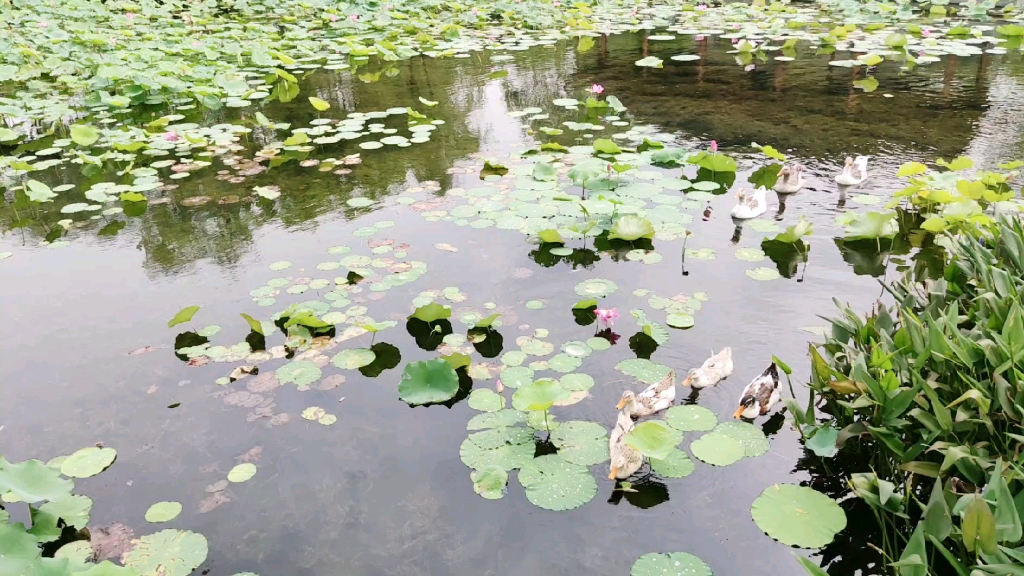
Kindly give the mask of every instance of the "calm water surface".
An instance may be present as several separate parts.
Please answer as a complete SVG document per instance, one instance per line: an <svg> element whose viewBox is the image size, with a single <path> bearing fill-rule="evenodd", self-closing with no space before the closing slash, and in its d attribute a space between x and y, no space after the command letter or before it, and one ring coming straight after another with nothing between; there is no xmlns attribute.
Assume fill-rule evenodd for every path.
<svg viewBox="0 0 1024 576"><path fill-rule="evenodd" d="M377 236L409 244L409 258L428 263L427 275L366 304L375 320L408 314L410 300L423 290L457 286L470 297L457 308L493 301L506 310L502 332L509 350L516 337L544 327L555 344L592 337L594 326L577 326L569 312L576 283L588 278L610 278L621 287L606 303L620 310L618 345L588 358L582 369L598 381L589 400L553 411L559 420L588 419L612 426L615 402L628 383L613 365L634 355L626 341L636 330L627 311L650 306L630 292L643 287L661 295L704 291L710 296L691 330L677 331L651 358L681 371L700 364L712 348L734 347L735 376L692 399L727 419L741 388L776 355L793 365L797 383L806 377L807 326L824 325L818 314L831 314L833 296L864 311L882 294L876 277L912 263L910 247L879 255L841 249L834 217L863 207L840 195L831 179L847 154L870 154L874 177L856 193L885 197L901 185L892 176L901 162L967 154L986 164L1022 155L1020 55L949 59L905 73L887 62L878 69L879 89L867 94L850 87L855 73L826 63L846 56L802 54L796 62L766 62L748 72L736 64L726 41L648 42L636 34L614 37L582 54L566 43L517 53L507 80L485 80L492 67L485 53L458 60L419 59L391 64L400 73L366 84L349 75L320 72L304 78L302 98L265 107L270 119L301 125L313 118L304 96L315 93L334 104L329 115L415 104L419 95L441 103L429 113L445 121L429 144L362 152L365 162L346 177L288 163L235 185L214 178L219 163L180 182L168 204L154 205L119 230L88 221L62 250L38 246L64 216L51 206L33 214L4 203L0 250L16 253L0 264L2 315L0 449L9 459L50 458L99 441L118 449L118 462L101 476L77 482L77 491L94 497L93 525L119 521L149 533L142 514L156 500L180 500L186 511L171 526L199 531L210 539L209 574L442 575L626 574L636 558L647 552L688 551L706 560L717 574L796 574L795 552L767 537L750 521L749 505L770 482L807 482L835 496L843 494L838 462L830 470L805 453L780 413L758 422L771 437L771 452L721 469L698 463L695 474L680 480L649 479L625 497L599 474L600 494L580 509L557 513L531 506L515 478L501 501L478 498L458 454L472 410L465 404L409 409L395 393L404 363L436 356L418 348L402 324L378 336L401 350L402 363L373 379L345 370L346 382L330 392L279 387L274 401L294 419L280 428L245 420L246 409L224 405L215 382L235 364L188 367L173 354L175 333L165 322L186 304L203 306L193 325L223 325L216 343L237 343L247 334L238 312L260 316L311 297L282 294L274 308L258 308L247 293L276 275L334 277L314 270L331 246L343 244L367 254L368 238L352 236L355 229L386 219L397 223ZM683 241L654 242L664 260L651 266L602 254L588 267L541 253L518 232L426 222L411 208L389 204L372 212L344 204L354 194L380 199L433 180L444 190L479 186L477 175L449 169L472 164L470 156L505 157L533 141L523 121L506 112L579 95L595 82L628 105L634 120L676 135L680 144L703 145L713 137L740 159L739 183L758 165L749 143L771 144L807 166L811 183L783 205L772 192L768 216L787 226L803 214L815 224L808 266L781 280L755 283L744 272L755 265L734 258L735 247L757 247L765 234L737 228L728 216L732 195L715 197L708 222L696 214L687 248L713 248L717 259L682 261ZM849 502L850 528L815 558L831 564L830 575L869 573L871 519ZM198 511L206 486L222 478L240 454L262 446L257 477L228 489L232 501L206 514ZM265 183L281 185L283 196L272 212L244 203L180 207L179 199L201 193L217 199ZM309 405L323 406L340 419L329 428L297 417ZM650 53L666 59L662 70L637 68L632 63ZM672 63L668 55L700 52L701 62ZM277 260L293 260L295 267L279 274L266 267ZM83 182L77 173L53 173L54 181ZM149 344L158 350L132 357L127 352ZM459 247L458 254L436 250L438 241ZM542 311L523 306L533 298L546 301ZM338 144L331 156L361 152ZM253 151L263 145L255 132L249 139Z"/></svg>

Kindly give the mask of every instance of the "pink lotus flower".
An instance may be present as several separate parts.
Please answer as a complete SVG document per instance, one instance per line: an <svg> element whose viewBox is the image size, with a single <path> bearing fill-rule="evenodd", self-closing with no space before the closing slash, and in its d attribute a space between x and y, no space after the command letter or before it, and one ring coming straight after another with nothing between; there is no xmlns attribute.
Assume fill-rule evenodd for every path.
<svg viewBox="0 0 1024 576"><path fill-rule="evenodd" d="M176 133L172 131L167 131L163 134L166 141L173 142L180 140L180 136Z"/></svg>
<svg viewBox="0 0 1024 576"><path fill-rule="evenodd" d="M337 17L335 14L330 14L329 17L328 17L331 22L336 22L338 18Z"/></svg>
<svg viewBox="0 0 1024 576"><path fill-rule="evenodd" d="M731 43L735 45L736 44L740 41L739 40L738 38L732 38L731 41Z"/></svg>
<svg viewBox="0 0 1024 576"><path fill-rule="evenodd" d="M471 11L472 14L477 15L478 13L478 9L477 7L473 7Z"/></svg>
<svg viewBox="0 0 1024 576"><path fill-rule="evenodd" d="M38 28L45 28L49 26L49 23L45 21L41 21L37 23Z"/></svg>
<svg viewBox="0 0 1024 576"><path fill-rule="evenodd" d="M716 140L711 140L709 149L710 147L711 152L717 152L718 148L718 145Z"/></svg>
<svg viewBox="0 0 1024 576"><path fill-rule="evenodd" d="M922 29L921 31L921 35L924 37L928 37L931 36L931 31L926 29Z"/></svg>
<svg viewBox="0 0 1024 576"><path fill-rule="evenodd" d="M199 41L193 41L191 45L192 45L193 48L198 48L202 46L202 43Z"/></svg>
<svg viewBox="0 0 1024 576"><path fill-rule="evenodd" d="M357 14L352 14L349 16L349 20L354 22L357 21L358 21L359 17Z"/></svg>
<svg viewBox="0 0 1024 576"><path fill-rule="evenodd" d="M696 8L699 11L706 11L708 8L709 7L705 4L698 4Z"/></svg>
<svg viewBox="0 0 1024 576"><path fill-rule="evenodd" d="M591 86L590 91L592 93L596 95L599 95L603 93L605 89L602 85L596 83Z"/></svg>
<svg viewBox="0 0 1024 576"><path fill-rule="evenodd" d="M390 11L394 9L393 5L389 4L387 5L386 6L386 10Z"/></svg>
<svg viewBox="0 0 1024 576"><path fill-rule="evenodd" d="M559 1L555 0L553 3L554 8L555 7L559 7L561 5Z"/></svg>
<svg viewBox="0 0 1024 576"><path fill-rule="evenodd" d="M619 316L616 308L611 309L595 309L594 312L599 322L603 323L607 327L613 326L615 319Z"/></svg>
<svg viewBox="0 0 1024 576"><path fill-rule="evenodd" d="M125 14L125 17L129 20L134 20L134 19L137 15L137 14L133 12L129 12Z"/></svg>
<svg viewBox="0 0 1024 576"><path fill-rule="evenodd" d="M697 35L696 37L695 35L695 40L699 42L706 40L706 37L702 35Z"/></svg>

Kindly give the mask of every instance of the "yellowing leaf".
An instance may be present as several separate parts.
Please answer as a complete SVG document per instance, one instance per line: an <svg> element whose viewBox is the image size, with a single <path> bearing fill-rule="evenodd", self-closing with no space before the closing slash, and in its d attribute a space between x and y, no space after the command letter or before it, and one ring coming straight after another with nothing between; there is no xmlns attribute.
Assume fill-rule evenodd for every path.
<svg viewBox="0 0 1024 576"><path fill-rule="evenodd" d="M322 112L327 110L332 106L328 102L316 97L309 97L308 100L316 110Z"/></svg>

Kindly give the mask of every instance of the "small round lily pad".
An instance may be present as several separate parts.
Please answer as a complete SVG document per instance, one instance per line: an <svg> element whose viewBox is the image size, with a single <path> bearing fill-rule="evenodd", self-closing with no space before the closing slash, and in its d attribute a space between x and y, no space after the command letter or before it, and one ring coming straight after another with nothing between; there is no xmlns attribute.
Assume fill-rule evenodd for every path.
<svg viewBox="0 0 1024 576"><path fill-rule="evenodd" d="M701 406L691 405L682 405L669 408L665 414L664 419L671 426L681 431L687 432L692 431L708 431L714 429L718 421L716 415L710 410Z"/></svg>
<svg viewBox="0 0 1024 576"><path fill-rule="evenodd" d="M615 292L618 287L615 283L609 280L601 279L588 279L576 285L575 290L578 295L586 297L605 297Z"/></svg>
<svg viewBox="0 0 1024 576"><path fill-rule="evenodd" d="M768 281L777 279L782 277L776 269L765 267L758 267L746 271L747 276L755 280L762 281Z"/></svg>
<svg viewBox="0 0 1024 576"><path fill-rule="evenodd" d="M117 454L113 448L88 447L77 451L69 456L61 463L60 470L63 475L73 478L87 478L97 475L111 465L115 459Z"/></svg>
<svg viewBox="0 0 1024 576"><path fill-rule="evenodd" d="M182 512L182 506L179 502L167 501L154 503L145 514L145 521L153 523L158 523L167 522L177 517Z"/></svg>
<svg viewBox="0 0 1024 576"><path fill-rule="evenodd" d="M231 483L241 483L249 480L256 474L257 470L256 466L251 463L243 463L236 466L228 473L227 478Z"/></svg>
<svg viewBox="0 0 1024 576"><path fill-rule="evenodd" d="M688 455L684 451L674 448L664 459L650 459L652 470L662 476L669 478L682 478L687 476L694 471L695 465Z"/></svg>
<svg viewBox="0 0 1024 576"><path fill-rule="evenodd" d="M666 554L654 553L645 554L636 560L631 569L630 576L712 576L712 572L709 566L697 556L683 552L675 552Z"/></svg>
<svg viewBox="0 0 1024 576"><path fill-rule="evenodd" d="M744 448L740 441L730 436L716 432L712 432L699 438L690 445L690 449L694 456L705 463L717 466L726 466L736 462L745 456Z"/></svg>
<svg viewBox="0 0 1024 576"><path fill-rule="evenodd" d="M332 363L336 366L343 369L357 369L368 365L372 363L376 357L375 353L371 350L366 348L356 348L341 351L332 358Z"/></svg>
<svg viewBox="0 0 1024 576"><path fill-rule="evenodd" d="M598 488L594 477L586 467L567 462L554 454L547 454L534 459L524 464L518 475L519 480L525 489L528 500L539 507L550 510L559 511L577 508L588 502L597 494Z"/></svg>

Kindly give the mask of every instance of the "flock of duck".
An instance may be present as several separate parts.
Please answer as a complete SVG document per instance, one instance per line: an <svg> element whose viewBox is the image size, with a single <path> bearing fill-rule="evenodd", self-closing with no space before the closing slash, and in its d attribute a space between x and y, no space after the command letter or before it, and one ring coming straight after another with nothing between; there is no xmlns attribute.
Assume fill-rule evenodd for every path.
<svg viewBox="0 0 1024 576"><path fill-rule="evenodd" d="M634 427L634 418L649 416L673 406L676 394L675 371L669 371L665 378L639 393L628 390L624 391L616 408L620 411L609 441L611 459L609 479L616 480L628 478L638 471L643 464L643 455L625 442L625 437ZM738 407L733 414L734 418L752 419L768 413L780 399L778 370L774 362L744 388L741 394ZM706 360L699 368L691 370L682 385L699 389L715 385L733 373L732 348L726 347Z"/></svg>
<svg viewBox="0 0 1024 576"><path fill-rule="evenodd" d="M736 192L737 205L731 210L731 216L736 219L743 220L756 218L767 211L766 189L759 188L752 194L742 189ZM867 178L867 165L868 157L859 155L857 158L847 157L842 172L833 179L841 186L854 186L863 183ZM796 193L804 186L803 171L803 166L799 165L785 166L780 170L777 182L773 188L776 193L783 195Z"/></svg>

